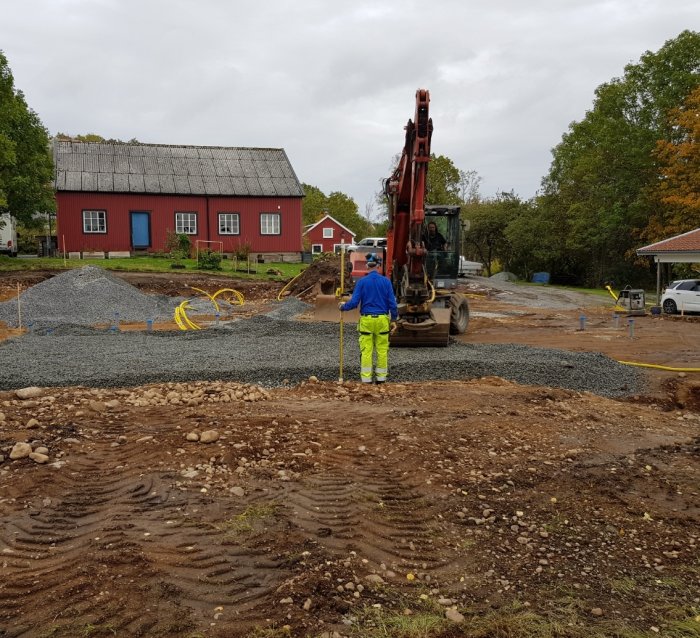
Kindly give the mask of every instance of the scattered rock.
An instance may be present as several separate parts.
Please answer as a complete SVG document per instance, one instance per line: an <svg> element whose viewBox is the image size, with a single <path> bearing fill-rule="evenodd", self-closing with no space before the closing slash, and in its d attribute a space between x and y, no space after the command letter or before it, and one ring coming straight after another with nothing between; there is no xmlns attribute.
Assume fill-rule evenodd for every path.
<svg viewBox="0 0 700 638"><path fill-rule="evenodd" d="M41 388L34 386L30 386L32 387L28 387L16 390L15 394L19 399L23 400L40 397L42 396L44 392L43 388Z"/></svg>
<svg viewBox="0 0 700 638"><path fill-rule="evenodd" d="M603 610L600 608L596 607L591 609L591 614L594 616L598 617L603 616Z"/></svg>
<svg viewBox="0 0 700 638"><path fill-rule="evenodd" d="M242 497L245 495L245 491L242 487L238 486L235 486L230 488L229 492L235 496Z"/></svg>
<svg viewBox="0 0 700 638"><path fill-rule="evenodd" d="M21 442L17 442L13 447L10 453L10 459L14 460L28 457L32 452L32 447L27 443Z"/></svg>
<svg viewBox="0 0 700 638"><path fill-rule="evenodd" d="M456 610L451 608L447 609L445 615L447 619L457 624L461 623L466 619L463 615Z"/></svg>
<svg viewBox="0 0 700 638"><path fill-rule="evenodd" d="M27 422L26 427L29 429L35 428L39 426L41 424L40 423L36 418L32 418Z"/></svg>
<svg viewBox="0 0 700 638"><path fill-rule="evenodd" d="M220 435L217 430L208 430L201 433L199 439L201 443L210 443L215 442L219 439Z"/></svg>
<svg viewBox="0 0 700 638"><path fill-rule="evenodd" d="M197 432L194 431L190 432L186 435L186 440L190 442L196 442L200 440L200 436Z"/></svg>
<svg viewBox="0 0 700 638"><path fill-rule="evenodd" d="M33 452L29 454L29 458L35 462L41 464L42 464L46 463L49 459L48 455L39 453L37 452Z"/></svg>

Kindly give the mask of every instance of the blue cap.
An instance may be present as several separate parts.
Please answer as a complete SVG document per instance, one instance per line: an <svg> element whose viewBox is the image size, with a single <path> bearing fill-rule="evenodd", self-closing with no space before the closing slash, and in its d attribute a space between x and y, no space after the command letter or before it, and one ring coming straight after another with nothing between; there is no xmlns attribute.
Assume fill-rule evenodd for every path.
<svg viewBox="0 0 700 638"><path fill-rule="evenodd" d="M367 265L376 265L379 263L379 259L377 255L374 253L368 253L366 256L366 261Z"/></svg>

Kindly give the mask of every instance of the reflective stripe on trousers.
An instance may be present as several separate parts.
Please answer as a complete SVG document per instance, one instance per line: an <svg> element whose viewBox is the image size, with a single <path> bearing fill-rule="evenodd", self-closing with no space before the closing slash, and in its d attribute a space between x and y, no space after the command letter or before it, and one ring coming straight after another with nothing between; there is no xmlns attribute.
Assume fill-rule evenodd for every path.
<svg viewBox="0 0 700 638"><path fill-rule="evenodd" d="M373 379L373 351L376 350L376 381L381 382L386 381L388 370L389 335L390 325L390 320L388 315L380 315L376 317L368 316L361 316L358 323L359 341L361 356L361 381L367 383L371 383Z"/></svg>

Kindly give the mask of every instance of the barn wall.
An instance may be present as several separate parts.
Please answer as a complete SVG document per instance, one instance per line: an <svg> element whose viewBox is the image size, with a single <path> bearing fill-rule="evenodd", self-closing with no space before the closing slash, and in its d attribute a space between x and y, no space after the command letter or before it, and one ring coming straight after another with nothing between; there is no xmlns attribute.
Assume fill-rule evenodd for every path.
<svg viewBox="0 0 700 638"><path fill-rule="evenodd" d="M60 249L71 252L95 250L100 251L132 251L130 212L146 212L150 214L151 242L150 251L164 251L167 231L175 229L175 212L197 212L197 234L190 236L194 246L195 240L222 241L224 252L232 252L242 244L249 243L253 252L266 253L288 253L302 251L301 198L249 198L221 197L59 192L57 196L57 232ZM103 234L83 232L82 210L106 210L107 232ZM238 213L240 217L240 235L218 235L218 212ZM280 213L280 235L260 235L260 213Z"/></svg>

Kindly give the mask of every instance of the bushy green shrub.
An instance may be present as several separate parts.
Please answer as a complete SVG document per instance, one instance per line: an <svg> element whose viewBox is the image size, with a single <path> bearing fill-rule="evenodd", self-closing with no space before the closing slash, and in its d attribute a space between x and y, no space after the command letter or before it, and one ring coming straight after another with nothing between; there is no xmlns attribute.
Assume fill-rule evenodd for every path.
<svg viewBox="0 0 700 638"><path fill-rule="evenodd" d="M191 241L189 235L185 234L178 234L171 230L166 231L166 247L168 251L173 259L181 259L188 258L191 253Z"/></svg>
<svg viewBox="0 0 700 638"><path fill-rule="evenodd" d="M199 251L198 258L197 268L203 270L221 270L221 254L208 249L200 252Z"/></svg>

